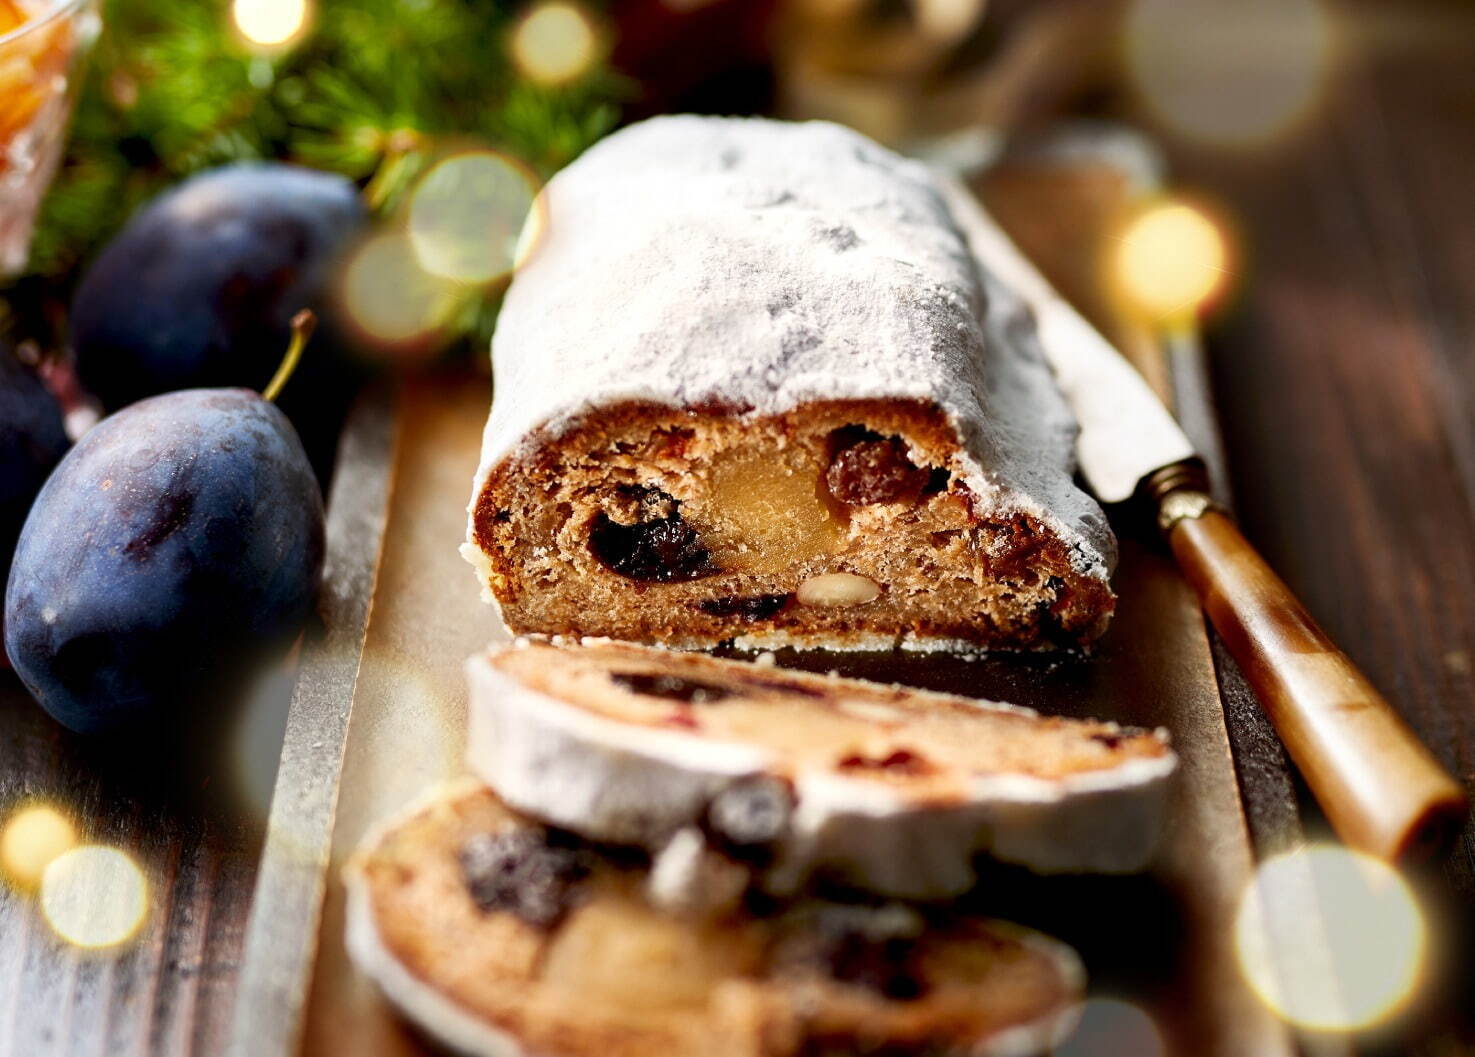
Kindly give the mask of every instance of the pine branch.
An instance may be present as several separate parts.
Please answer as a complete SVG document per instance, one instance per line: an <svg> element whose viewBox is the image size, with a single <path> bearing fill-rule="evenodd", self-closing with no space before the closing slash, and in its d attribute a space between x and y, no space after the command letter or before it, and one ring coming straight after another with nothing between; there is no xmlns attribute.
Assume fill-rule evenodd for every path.
<svg viewBox="0 0 1475 1057"><path fill-rule="evenodd" d="M510 5L447 0L321 0L310 35L293 50L272 59L246 53L229 23L228 1L106 0L103 33L81 90L68 151L39 219L25 290L64 300L76 275L141 203L191 173L236 159L277 158L338 172L368 187L370 204L383 215L396 210L414 179L439 153L473 141L507 152L545 178L614 126L629 86L604 67L596 68L574 83L553 90L522 80L503 51L515 11ZM464 332L479 338L488 332L501 294L491 290L457 317Z"/></svg>

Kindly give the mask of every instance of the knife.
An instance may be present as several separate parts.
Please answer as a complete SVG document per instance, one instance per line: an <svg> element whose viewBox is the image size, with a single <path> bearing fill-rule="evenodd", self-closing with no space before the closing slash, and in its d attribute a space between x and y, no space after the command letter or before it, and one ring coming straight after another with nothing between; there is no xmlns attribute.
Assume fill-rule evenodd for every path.
<svg viewBox="0 0 1475 1057"><path fill-rule="evenodd" d="M1248 542L1225 510L1213 501L1206 467L1185 434L1137 370L1051 286L955 176L939 171L952 212L982 264L1020 296L1035 316L1041 348L1081 426L1076 448L1080 472L1099 500L1108 504L1134 500L1148 504L1176 560L1338 835L1350 846L1387 860L1425 857L1442 847L1464 821L1468 806L1462 787L1440 764L1349 657L1333 644L1290 590Z"/></svg>

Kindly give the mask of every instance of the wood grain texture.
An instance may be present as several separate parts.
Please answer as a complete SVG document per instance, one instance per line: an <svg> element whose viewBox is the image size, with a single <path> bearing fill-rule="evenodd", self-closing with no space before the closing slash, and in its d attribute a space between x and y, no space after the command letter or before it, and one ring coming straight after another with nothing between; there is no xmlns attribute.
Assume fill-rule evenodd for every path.
<svg viewBox="0 0 1475 1057"><path fill-rule="evenodd" d="M53 805L75 821L81 841L118 846L141 867L149 883L147 919L133 941L110 951L85 952L62 941L47 926L35 894L0 882L0 1054L27 1057L85 1055L89 1057L202 1057L219 1053L228 1023L261 836L260 823L274 767L286 688L279 679L263 697L253 740L268 747L253 760L234 760L227 754L185 769L148 747L114 739L99 743L69 734L42 713L7 669L0 674L0 823L17 809L39 801Z"/></svg>
<svg viewBox="0 0 1475 1057"><path fill-rule="evenodd" d="M1475 371L1475 211L1469 205L1475 162L1475 11L1462 2L1343 0L1333 5L1344 41L1325 101L1290 137L1255 152L1218 152L1160 131L1180 184L1210 194L1229 210L1243 244L1239 291L1227 314L1209 332L1212 374L1241 528L1314 616L1468 790L1475 790ZM1419 878L1441 953L1430 997L1382 1037L1364 1042L1370 1052L1427 1057L1475 1052L1475 830L1469 822L1437 874ZM1313 834L1326 828L1305 796L1300 803Z"/></svg>
<svg viewBox="0 0 1475 1057"><path fill-rule="evenodd" d="M312 982L302 1053L327 1057L407 1057L424 1053L424 1046L381 1002L371 985L349 965L343 939L344 899L340 869L371 827L438 783L462 774L466 701L463 661L499 633L488 607L481 600L476 574L457 552L466 532L465 502L477 464L491 391L488 378L457 374L419 379L407 385L399 400L400 443L391 469L395 482L376 601L364 646L363 668L350 723L321 938L321 953Z"/></svg>
<svg viewBox="0 0 1475 1057"><path fill-rule="evenodd" d="M1336 641L1357 661L1448 766L1475 786L1475 710L1469 709L1475 670L1475 468L1475 356L1475 217L1467 201L1475 164L1475 92L1468 72L1475 64L1475 19L1466 4L1344 4L1345 21L1359 30L1323 109L1295 139L1249 157L1227 157L1168 138L1183 183L1208 189L1230 206L1245 244L1244 284L1230 314L1211 333L1211 361L1242 525L1250 538ZM1453 881L1475 893L1475 835L1469 831L1448 864Z"/></svg>
<svg viewBox="0 0 1475 1057"><path fill-rule="evenodd" d="M317 925L321 915L347 727L363 660L364 639L379 570L390 492L389 466L394 444L392 393L388 386L375 386L363 395L351 414L340 446L326 527L326 558L318 608L320 624L305 636L301 668L288 713L268 822L268 833L247 926L245 963L238 982L233 1022L224 1052L234 1057L291 1052L299 1047L306 992L316 955Z"/></svg>
<svg viewBox="0 0 1475 1057"><path fill-rule="evenodd" d="M8 669L0 668L0 827L18 810L35 803L51 804L75 822L80 841L116 846L138 863L148 880L148 912L141 929L129 942L105 951L82 951L57 937L46 922L36 893L0 881L0 1057L217 1057L226 1051L245 961L248 918L296 672L296 657L269 672L239 713L221 723L217 735L185 745L138 737L85 738L70 734L44 715ZM354 458L365 457L382 469L388 451L348 452L340 467L340 488L364 474ZM279 1024L249 1024L247 1053L255 1053ZM358 506L334 502L337 531L364 532L362 524L343 522ZM330 584L351 586L341 570L329 569ZM349 435L364 441L363 429Z"/></svg>
<svg viewBox="0 0 1475 1057"><path fill-rule="evenodd" d="M1445 763L1475 786L1475 432L1475 212L1468 203L1475 176L1475 15L1467 3L1339 1L1330 5L1354 31L1329 104L1294 141L1250 155L1227 155L1164 136L1179 182L1212 192L1231 209L1250 253L1238 303L1211 335L1212 373L1241 524L1262 553ZM153 882L154 910L136 945L112 958L83 957L52 940L28 896L0 886L0 1054L214 1054L223 1040L259 843L259 807L222 812L161 795L133 774L109 774L91 750L44 720L8 673L0 672L0 813L34 794L62 803L86 820L88 837L120 843L140 858ZM1262 851L1299 841L1298 811L1277 742L1221 654L1220 685L1251 829ZM1470 964L1447 971L1451 1015L1434 1019L1420 1039L1387 1042L1383 1052L1430 1057L1475 1053ZM1467 911L1475 891L1475 830L1468 829L1430 895L1449 897L1436 929L1451 947L1475 946ZM325 1035L323 1052L352 1052ZM1179 407L1185 418L1201 406L1191 399ZM1163 943L1158 923L1146 943Z"/></svg>

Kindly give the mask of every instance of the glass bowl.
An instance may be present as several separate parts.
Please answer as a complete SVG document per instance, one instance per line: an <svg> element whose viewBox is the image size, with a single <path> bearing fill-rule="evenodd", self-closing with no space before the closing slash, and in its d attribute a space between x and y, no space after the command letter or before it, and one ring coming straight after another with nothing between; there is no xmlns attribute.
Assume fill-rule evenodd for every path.
<svg viewBox="0 0 1475 1057"><path fill-rule="evenodd" d="M38 208L62 155L68 121L81 76L82 62L101 28L97 0L0 0L0 61L0 276L16 273L25 267L29 243Z"/></svg>

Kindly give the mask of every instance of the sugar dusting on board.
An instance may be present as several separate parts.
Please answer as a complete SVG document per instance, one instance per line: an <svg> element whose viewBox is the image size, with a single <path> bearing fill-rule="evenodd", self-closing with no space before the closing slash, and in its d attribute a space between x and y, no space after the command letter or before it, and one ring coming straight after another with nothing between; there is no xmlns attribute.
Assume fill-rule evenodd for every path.
<svg viewBox="0 0 1475 1057"><path fill-rule="evenodd" d="M500 461L557 438L596 407L636 400L678 407L719 403L761 418L819 399L922 398L942 407L965 449L965 480L986 516L1023 512L1044 521L1064 537L1080 572L1105 579L1114 561L1114 542L1100 508L1072 482L1075 423L1037 347L1032 323L1020 301L980 269L927 170L838 125L668 116L641 123L603 141L548 183L545 235L507 294L492 347L497 389L474 496Z"/></svg>

